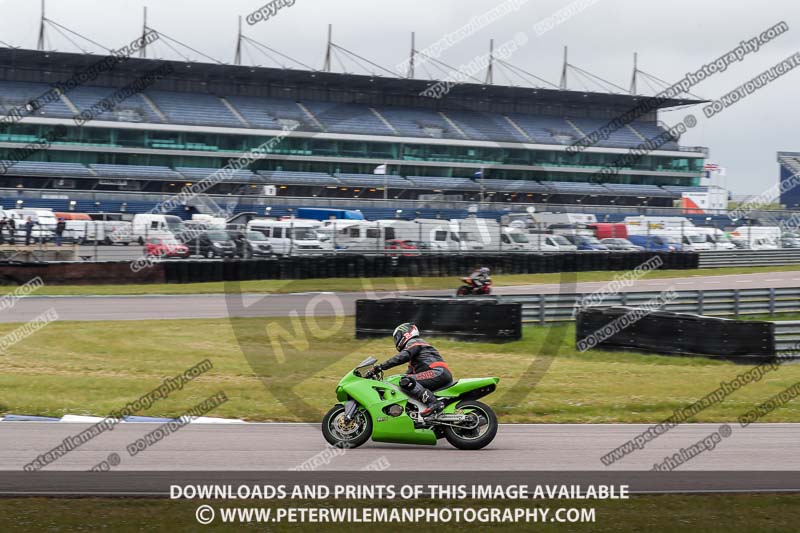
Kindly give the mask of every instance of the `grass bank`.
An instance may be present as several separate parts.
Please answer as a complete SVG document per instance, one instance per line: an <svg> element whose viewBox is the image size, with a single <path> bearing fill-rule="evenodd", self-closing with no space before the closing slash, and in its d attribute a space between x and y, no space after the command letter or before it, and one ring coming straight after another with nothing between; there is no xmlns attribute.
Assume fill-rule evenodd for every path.
<svg viewBox="0 0 800 533"><path fill-rule="evenodd" d="M60 416L67 413L102 415L119 408L156 387L165 378L175 376L208 357L215 367L166 399L157 401L141 415L174 416L222 389L230 399L211 415L258 421L318 421L335 399L335 387L341 377L368 355L385 358L394 353L389 339L354 340L352 318L326 319L312 317L291 319L173 320L98 322L55 322L7 349L0 359L0 412ZM574 347L574 324L545 327L525 327L522 341L501 344L457 342L443 339L433 340L458 377L500 376L499 390L487 398L504 422L564 423L569 422L657 422L671 415L674 410L693 403L749 367L710 359L596 351L578 353ZM739 415L800 380L800 365L786 364L695 416L697 422L735 421ZM762 420L774 422L800 422L800 404L791 401ZM9 333L20 325L1 324L0 337Z"/></svg>

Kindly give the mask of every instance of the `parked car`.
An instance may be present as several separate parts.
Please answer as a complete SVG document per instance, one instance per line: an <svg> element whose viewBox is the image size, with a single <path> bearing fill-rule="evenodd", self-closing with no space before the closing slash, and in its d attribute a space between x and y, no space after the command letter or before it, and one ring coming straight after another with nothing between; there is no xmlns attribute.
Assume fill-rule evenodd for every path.
<svg viewBox="0 0 800 533"><path fill-rule="evenodd" d="M800 248L800 239L795 237L790 237L781 239L781 248Z"/></svg>
<svg viewBox="0 0 800 533"><path fill-rule="evenodd" d="M147 239L145 243L147 256L154 257L171 257L188 258L190 254L188 247L174 239L156 237L152 237Z"/></svg>
<svg viewBox="0 0 800 533"><path fill-rule="evenodd" d="M680 243L672 237L668 236L654 235L629 235L628 240L633 244L639 246L648 251L681 251L682 247Z"/></svg>
<svg viewBox="0 0 800 533"><path fill-rule="evenodd" d="M407 256L412 256L419 255L419 249L416 243L410 240L398 239L393 239L385 241L385 250L399 250L403 252L402 255ZM397 254L389 254L393 256Z"/></svg>
<svg viewBox="0 0 800 533"><path fill-rule="evenodd" d="M273 252L272 247L263 233L254 231L229 230L228 234L234 242L236 250L236 255L243 258L262 257L273 257Z"/></svg>
<svg viewBox="0 0 800 533"><path fill-rule="evenodd" d="M222 230L213 230L197 234L197 235L185 242L192 255L201 255L207 258L224 257L234 257L236 254L236 246L228 233Z"/></svg>
<svg viewBox="0 0 800 533"><path fill-rule="evenodd" d="M594 236L580 235L564 235L564 237L577 247L577 250L582 251L593 251L610 250L607 246L602 243Z"/></svg>
<svg viewBox="0 0 800 533"><path fill-rule="evenodd" d="M623 238L604 238L599 241L606 246L609 250L620 251L641 251L645 249L641 246L636 245L627 239Z"/></svg>

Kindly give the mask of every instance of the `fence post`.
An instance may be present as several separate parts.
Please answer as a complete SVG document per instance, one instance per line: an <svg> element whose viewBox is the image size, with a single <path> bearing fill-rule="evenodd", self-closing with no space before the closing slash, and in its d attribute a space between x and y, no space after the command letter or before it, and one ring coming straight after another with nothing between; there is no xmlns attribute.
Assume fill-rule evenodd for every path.
<svg viewBox="0 0 800 533"><path fill-rule="evenodd" d="M775 288L770 288L769 291L769 312L770 316L774 316L775 312Z"/></svg>
<svg viewBox="0 0 800 533"><path fill-rule="evenodd" d="M734 289L734 316L738 318L739 316L739 289Z"/></svg>
<svg viewBox="0 0 800 533"><path fill-rule="evenodd" d="M704 310L704 291L700 290L702 291L698 291L698 301L697 299L698 306L698 310L697 314L702 315Z"/></svg>
<svg viewBox="0 0 800 533"><path fill-rule="evenodd" d="M545 325L545 321L546 315L545 316L546 304L545 300L546 296L543 294L539 294L539 321L540 325Z"/></svg>
<svg viewBox="0 0 800 533"><path fill-rule="evenodd" d="M378 220L376 223L377 232L376 239L376 254L381 254L382 252L380 248L380 240L381 235L380 228L380 223ZM385 245L383 246L384 250L385 250Z"/></svg>

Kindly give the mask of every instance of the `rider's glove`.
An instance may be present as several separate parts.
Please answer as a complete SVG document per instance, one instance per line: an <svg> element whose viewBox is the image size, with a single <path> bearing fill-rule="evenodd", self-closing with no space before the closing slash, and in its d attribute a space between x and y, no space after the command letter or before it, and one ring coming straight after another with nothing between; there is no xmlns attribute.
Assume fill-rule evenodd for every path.
<svg viewBox="0 0 800 533"><path fill-rule="evenodd" d="M378 364L374 366L373 367L373 368L366 372L364 377L368 379L370 379L380 372L381 370L382 372L382 365Z"/></svg>

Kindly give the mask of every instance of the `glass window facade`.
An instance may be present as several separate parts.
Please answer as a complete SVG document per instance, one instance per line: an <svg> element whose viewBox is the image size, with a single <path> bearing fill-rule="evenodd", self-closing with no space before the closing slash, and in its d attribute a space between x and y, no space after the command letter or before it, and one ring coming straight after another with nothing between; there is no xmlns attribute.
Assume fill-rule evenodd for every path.
<svg viewBox="0 0 800 533"><path fill-rule="evenodd" d="M341 158L342 162L259 160L250 169L361 173L372 174L374 162L357 163L357 159L365 159L406 162L398 173L397 165L391 165L390 172L405 175L471 177L478 168L487 168L485 177L504 179L524 179L585 182L595 172L579 172L574 169L597 170L616 166L624 154L587 152L571 154L561 150L510 148L495 146L465 146L428 144L423 141L411 143L324 139L316 137L286 137L273 149L274 154L327 158ZM242 134L230 134L103 128L67 127L66 135L52 144L67 146L172 150L178 153L155 154L91 151L47 150L33 154L29 160L92 163L219 168L227 163L227 157L210 155L219 152L243 152L256 148L269 141L270 137ZM644 155L621 167L632 172L628 174L619 174L603 181L637 184L670 185L697 185L704 162L704 158L654 155ZM27 143L36 142L51 130L53 126L18 124L0 134L0 142ZM636 170L650 171L696 173L696 177L683 177L637 174ZM541 170L518 170L503 167L512 166L548 167ZM0 157L8 159L13 148L0 149ZM207 152L209 156L179 153L182 151ZM466 167L440 165L443 163L458 163ZM424 163L439 163L429 167Z"/></svg>

